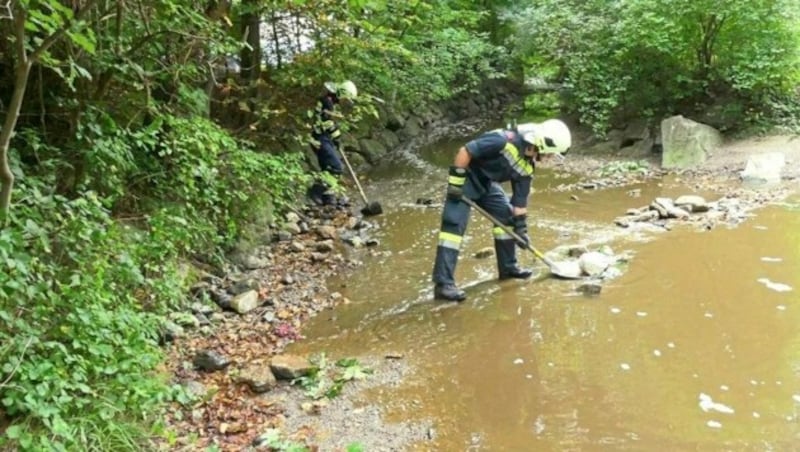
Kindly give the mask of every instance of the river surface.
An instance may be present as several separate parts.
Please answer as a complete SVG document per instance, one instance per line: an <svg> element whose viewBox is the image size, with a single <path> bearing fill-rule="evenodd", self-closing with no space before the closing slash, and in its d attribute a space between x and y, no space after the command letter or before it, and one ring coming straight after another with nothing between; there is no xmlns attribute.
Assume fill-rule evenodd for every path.
<svg viewBox="0 0 800 452"><path fill-rule="evenodd" d="M415 371L398 385L373 391L369 400L384 407L387 421L430 421L436 430L432 440L412 446L409 450L507 450L511 451L616 450L800 450L800 209L791 202L764 208L736 228L721 226L707 232L683 225L670 231L632 233L612 223L629 208L648 204L655 197L694 193L675 180L656 180L641 185L594 191L561 192L552 188L578 178L547 171L538 171L530 206L530 231L534 246L546 250L565 244L606 245L631 257L623 275L605 283L601 295L589 298L575 292L579 282L548 278L544 273L530 281L496 281L494 258L474 259L475 251L492 245L490 224L473 211L457 272L458 283L467 288L468 299L459 305L433 302L430 279L441 209L412 206L419 197L441 201L447 166L460 142L444 142L420 151L420 158L397 164L368 184L367 196L380 201L386 212L373 220L380 225L378 251L351 251L366 264L347 278L334 278L329 285L352 301L313 319L302 332L307 338L289 351L344 356L378 356L399 352ZM519 254L521 263L543 269L530 255ZM641 198L630 197L631 189L641 189Z"/></svg>

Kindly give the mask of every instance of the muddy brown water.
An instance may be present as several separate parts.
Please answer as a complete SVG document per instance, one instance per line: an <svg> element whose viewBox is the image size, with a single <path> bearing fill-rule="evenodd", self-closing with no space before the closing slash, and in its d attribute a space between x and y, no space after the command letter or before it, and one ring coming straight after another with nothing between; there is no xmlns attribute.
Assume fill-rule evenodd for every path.
<svg viewBox="0 0 800 452"><path fill-rule="evenodd" d="M409 450L800 450L800 209L791 203L766 207L736 228L719 227L707 232L684 226L668 232L629 233L611 222L628 208L646 204L655 197L693 193L676 181L660 180L637 186L595 191L559 192L551 188L577 179L551 172L538 174L531 205L531 236L535 246L547 250L561 244L605 244L632 257L623 275L605 283L601 295L590 299L576 293L577 282L539 277L530 282L496 281L494 259L473 259L472 253L492 244L490 225L473 211L457 273L459 284L469 285L467 301L457 306L433 302L430 276L441 209L411 207L418 197L440 200L452 143L422 153L427 169L396 168L369 184L368 197L382 201L386 213L375 220L380 226L381 249L350 251L366 264L352 276L330 280L331 289L339 291L352 302L321 314L302 331L308 339L294 345L289 351L337 356L378 356L399 352L415 371L399 384L373 391L367 398L384 408L385 421L430 421L434 427L433 439L410 446ZM519 254L520 262L542 268L531 256ZM629 190L641 189L641 198L630 197Z"/></svg>

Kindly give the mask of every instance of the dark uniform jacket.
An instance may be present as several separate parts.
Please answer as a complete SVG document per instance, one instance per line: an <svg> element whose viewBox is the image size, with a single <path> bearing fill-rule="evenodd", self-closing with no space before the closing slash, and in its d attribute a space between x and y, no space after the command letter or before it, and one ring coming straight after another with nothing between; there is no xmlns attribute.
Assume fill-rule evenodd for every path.
<svg viewBox="0 0 800 452"><path fill-rule="evenodd" d="M488 132L469 142L465 146L471 157L469 166L470 174L474 175L473 180L485 188L492 182L500 183L510 181L512 190L511 204L515 207L526 209L534 170L534 164L532 160L524 155L525 146L519 134L513 131L500 129Z"/></svg>

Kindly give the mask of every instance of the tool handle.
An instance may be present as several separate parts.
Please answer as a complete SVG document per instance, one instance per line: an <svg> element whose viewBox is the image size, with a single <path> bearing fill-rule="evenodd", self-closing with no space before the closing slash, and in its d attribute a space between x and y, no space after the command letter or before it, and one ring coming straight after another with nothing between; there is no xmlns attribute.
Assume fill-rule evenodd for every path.
<svg viewBox="0 0 800 452"><path fill-rule="evenodd" d="M542 253L523 239L508 226L502 223L470 199L465 196L462 196L461 200L473 208L474 208L481 214L492 222L496 226L502 229L519 243L534 254L538 258L542 260L549 268L555 268L555 264Z"/></svg>
<svg viewBox="0 0 800 452"><path fill-rule="evenodd" d="M357 176L355 173L348 160L346 154L343 149L340 148L339 151L342 156L345 163L354 181L365 204L370 204L361 186Z"/></svg>

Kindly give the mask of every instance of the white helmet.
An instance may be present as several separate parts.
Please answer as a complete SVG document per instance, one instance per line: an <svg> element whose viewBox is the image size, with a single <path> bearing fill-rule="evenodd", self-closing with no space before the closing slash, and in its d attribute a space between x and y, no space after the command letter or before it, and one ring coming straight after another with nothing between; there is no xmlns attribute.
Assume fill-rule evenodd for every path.
<svg viewBox="0 0 800 452"><path fill-rule="evenodd" d="M357 96L358 92L355 84L351 81L347 80L338 85L336 92L337 96L343 99L347 99L354 100Z"/></svg>
<svg viewBox="0 0 800 452"><path fill-rule="evenodd" d="M571 146L571 134L568 127L563 121L556 119L550 119L538 124L534 123L520 124L517 129L522 136L523 140L528 143L537 147L540 154L562 154L569 150Z"/></svg>

